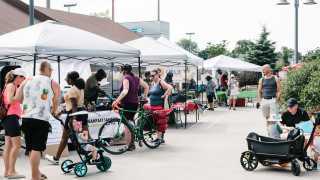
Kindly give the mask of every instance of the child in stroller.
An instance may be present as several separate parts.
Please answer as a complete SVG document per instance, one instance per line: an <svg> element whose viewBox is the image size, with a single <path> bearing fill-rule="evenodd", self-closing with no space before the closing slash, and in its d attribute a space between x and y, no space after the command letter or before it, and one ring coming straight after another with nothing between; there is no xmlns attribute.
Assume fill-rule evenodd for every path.
<svg viewBox="0 0 320 180"><path fill-rule="evenodd" d="M98 156L96 147L90 144L89 143L89 132L87 130L83 130L82 127L82 123L81 121L73 120L73 125L75 133L76 133L77 139L80 145L80 148L82 148L82 150L92 154L92 160L95 161L97 160Z"/></svg>
<svg viewBox="0 0 320 180"><path fill-rule="evenodd" d="M313 138L313 140L311 146L311 151L313 155L314 160L317 161L318 165L318 170L320 167L319 168L320 158L320 125L317 125L315 131Z"/></svg>
<svg viewBox="0 0 320 180"><path fill-rule="evenodd" d="M97 140L93 140L89 139L89 132L82 129L82 122L74 120L69 123L70 130L69 133L69 137L77 152L80 158L80 162L74 162L69 159L65 160L61 165L61 170L65 173L70 173L73 169L76 176L81 177L86 176L88 168L87 165L94 165L102 172L107 171L111 166L112 162L110 158L103 155L102 144L99 139ZM71 116L80 115L75 113L70 115ZM61 123L63 126L63 121L58 119Z"/></svg>

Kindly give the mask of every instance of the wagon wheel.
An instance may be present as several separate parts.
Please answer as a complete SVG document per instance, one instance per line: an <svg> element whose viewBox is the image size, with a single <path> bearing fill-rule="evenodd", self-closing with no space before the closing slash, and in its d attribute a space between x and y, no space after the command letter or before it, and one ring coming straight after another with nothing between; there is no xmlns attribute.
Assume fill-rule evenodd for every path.
<svg viewBox="0 0 320 180"><path fill-rule="evenodd" d="M307 171L311 171L315 169L317 166L316 160L315 162L314 160L310 158L306 158L303 162L303 166Z"/></svg>
<svg viewBox="0 0 320 180"><path fill-rule="evenodd" d="M291 162L291 170L293 174L293 175L298 176L300 175L301 171L300 165L298 161L295 159Z"/></svg>
<svg viewBox="0 0 320 180"><path fill-rule="evenodd" d="M248 171L252 171L256 169L258 165L258 161L256 157L252 152L248 151L247 151L243 153L242 154L240 158L240 161L241 165L244 169Z"/></svg>

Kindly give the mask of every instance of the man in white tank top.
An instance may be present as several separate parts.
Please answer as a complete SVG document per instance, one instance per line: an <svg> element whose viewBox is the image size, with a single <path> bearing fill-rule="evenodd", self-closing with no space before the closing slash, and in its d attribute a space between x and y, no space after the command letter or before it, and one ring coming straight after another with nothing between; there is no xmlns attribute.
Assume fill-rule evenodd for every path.
<svg viewBox="0 0 320 180"><path fill-rule="evenodd" d="M45 150L49 131L50 131L51 127L49 123L49 119L53 117L52 116L57 114L58 104L58 98L60 95L60 90L59 85L52 80L51 79L52 70L51 65L45 61L40 64L40 74L24 82L18 92L20 96L23 103L23 107L22 124L21 128L25 135L26 150L30 152L29 156L32 173L32 180L38 180L43 179L46 175L41 174L39 169L41 154L41 152Z"/></svg>

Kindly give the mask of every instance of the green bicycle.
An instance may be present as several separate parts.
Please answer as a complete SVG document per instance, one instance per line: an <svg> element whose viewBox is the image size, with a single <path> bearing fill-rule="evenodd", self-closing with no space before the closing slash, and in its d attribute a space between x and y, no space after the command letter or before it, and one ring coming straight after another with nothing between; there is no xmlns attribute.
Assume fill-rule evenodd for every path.
<svg viewBox="0 0 320 180"><path fill-rule="evenodd" d="M119 109L120 119L115 118L103 124L99 131L98 137L102 143L102 148L106 151L111 154L118 155L124 153L129 149L131 142L138 142L139 146L142 147L143 143L149 148L154 149L158 147L161 143L157 139L157 127L153 119L152 112L146 111L142 108L138 109L140 110L134 111L122 109ZM134 120L135 124L132 122L126 119L125 114L127 112L136 113L136 117Z"/></svg>

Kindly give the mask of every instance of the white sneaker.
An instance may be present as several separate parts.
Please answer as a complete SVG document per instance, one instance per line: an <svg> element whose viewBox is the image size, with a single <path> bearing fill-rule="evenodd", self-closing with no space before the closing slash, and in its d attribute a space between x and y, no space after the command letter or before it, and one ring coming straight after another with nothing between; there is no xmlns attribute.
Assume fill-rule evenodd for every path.
<svg viewBox="0 0 320 180"><path fill-rule="evenodd" d="M53 156L49 155L46 154L45 157L45 159L52 163L54 165L59 165L59 160L55 160Z"/></svg>

